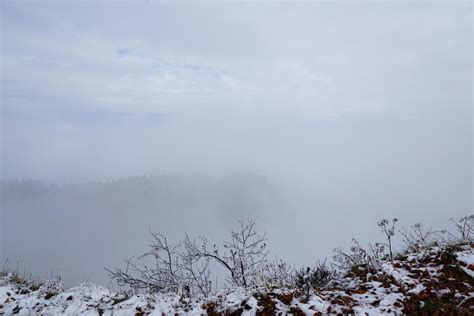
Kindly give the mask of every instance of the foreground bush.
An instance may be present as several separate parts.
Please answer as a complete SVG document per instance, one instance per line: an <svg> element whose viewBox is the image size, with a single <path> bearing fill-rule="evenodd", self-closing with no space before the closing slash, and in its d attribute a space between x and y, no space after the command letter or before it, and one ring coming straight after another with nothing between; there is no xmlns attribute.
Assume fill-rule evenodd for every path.
<svg viewBox="0 0 474 316"><path fill-rule="evenodd" d="M237 288L220 290L206 297L189 297L175 293L137 294L117 293L102 287L86 285L49 295L37 288L24 291L24 285L10 282L7 277L0 277L0 314L54 314L129 315L195 314L200 315L273 315L277 314L312 315L342 314L367 315L472 315L474 310L474 243L460 242L456 244L442 244L425 248L415 252L408 252L401 256L382 260L379 268L374 270L366 266L355 266L344 274L319 288L315 287L309 295L299 288L285 289L278 288L268 289L251 289ZM314 272L321 270L309 269Z"/></svg>

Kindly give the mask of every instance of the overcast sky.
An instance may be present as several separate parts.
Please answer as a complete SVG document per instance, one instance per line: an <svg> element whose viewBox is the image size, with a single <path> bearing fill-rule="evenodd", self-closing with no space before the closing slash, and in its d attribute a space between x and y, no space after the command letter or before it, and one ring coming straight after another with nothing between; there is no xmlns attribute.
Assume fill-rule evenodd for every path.
<svg viewBox="0 0 474 316"><path fill-rule="evenodd" d="M212 3L166 3L131 1L126 3L48 2L26 2L2 1L2 156L3 178L33 177L53 181L70 181L172 171L223 173L246 169L267 173L280 170L311 171L318 165L338 169L330 163L340 155L355 154L357 159L382 162L386 157L373 158L373 145L405 142L449 142L450 154L443 145L432 149L433 160L453 153L465 173L469 173L472 138L472 6L470 2L442 3L349 2L216 4ZM358 139L352 129L364 134L364 147L348 149ZM416 125L423 132L406 135L405 124ZM389 139L382 139L387 124L391 124ZM321 135L321 126L328 125L328 134ZM320 153L329 145L333 153ZM345 156L349 164L353 157Z"/></svg>

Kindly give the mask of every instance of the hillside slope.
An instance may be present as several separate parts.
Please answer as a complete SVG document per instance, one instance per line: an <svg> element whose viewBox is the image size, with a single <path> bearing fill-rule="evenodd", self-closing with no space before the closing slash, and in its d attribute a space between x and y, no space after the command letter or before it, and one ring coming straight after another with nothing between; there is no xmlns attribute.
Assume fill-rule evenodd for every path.
<svg viewBox="0 0 474 316"><path fill-rule="evenodd" d="M299 289L278 289L254 291L238 289L224 291L217 295L207 298L185 298L174 294L138 295L129 296L122 293L115 293L106 288L92 285L84 285L64 291L59 284L51 281L41 285L16 277L11 274L2 276L0 280L0 315L19 314L41 314L45 315L60 314L112 315L157 315L168 314L215 315L219 314L266 315L283 314L306 315L338 314L377 315L409 314L416 315L469 315L474 313L474 244L457 244L431 247L422 251L399 256L393 261L384 261L378 270L372 270L361 266L354 268L343 277L333 283L327 288L315 291L307 299Z"/></svg>

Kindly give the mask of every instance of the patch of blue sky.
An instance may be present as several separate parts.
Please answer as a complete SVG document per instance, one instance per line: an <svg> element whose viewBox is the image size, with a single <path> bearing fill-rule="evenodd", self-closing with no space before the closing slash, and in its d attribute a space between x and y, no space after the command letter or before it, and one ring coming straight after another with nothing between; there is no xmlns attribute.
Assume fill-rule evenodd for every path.
<svg viewBox="0 0 474 316"><path fill-rule="evenodd" d="M119 48L117 52L119 56L125 56L130 55L131 51L129 48Z"/></svg>

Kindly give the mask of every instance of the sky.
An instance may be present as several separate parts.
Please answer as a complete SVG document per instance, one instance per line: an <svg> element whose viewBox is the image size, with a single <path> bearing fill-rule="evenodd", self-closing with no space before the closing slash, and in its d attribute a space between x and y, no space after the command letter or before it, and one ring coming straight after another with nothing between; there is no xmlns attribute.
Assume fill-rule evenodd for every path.
<svg viewBox="0 0 474 316"><path fill-rule="evenodd" d="M187 174L202 173L217 177L244 171L262 175L281 186L290 200L291 209L280 220L304 226L302 238L311 237L311 222L326 235L336 234L337 223L354 221L342 227L350 234L365 234L361 223L395 215L410 221L424 220L436 224L472 211L473 184L472 73L473 14L471 1L441 2L370 2L366 1L344 2L161 2L149 0L121 2L1 1L1 180L32 178L51 183L65 183L104 180L135 175L173 173Z"/></svg>
<svg viewBox="0 0 474 316"><path fill-rule="evenodd" d="M200 171L224 173L232 170L277 168L290 159L318 164L318 144L310 142L320 125L372 121L375 125L369 135L377 142L378 127L386 127L385 119L401 126L407 121L424 127L428 124L440 125L429 137L434 141L441 137L452 138L467 155L472 118L472 7L469 2L441 3L346 2L217 4L213 3L101 2L23 2L3 1L2 8L2 178L34 177L53 181L72 181L165 171ZM338 134L350 128L338 128ZM435 149L432 155L444 155Z"/></svg>

